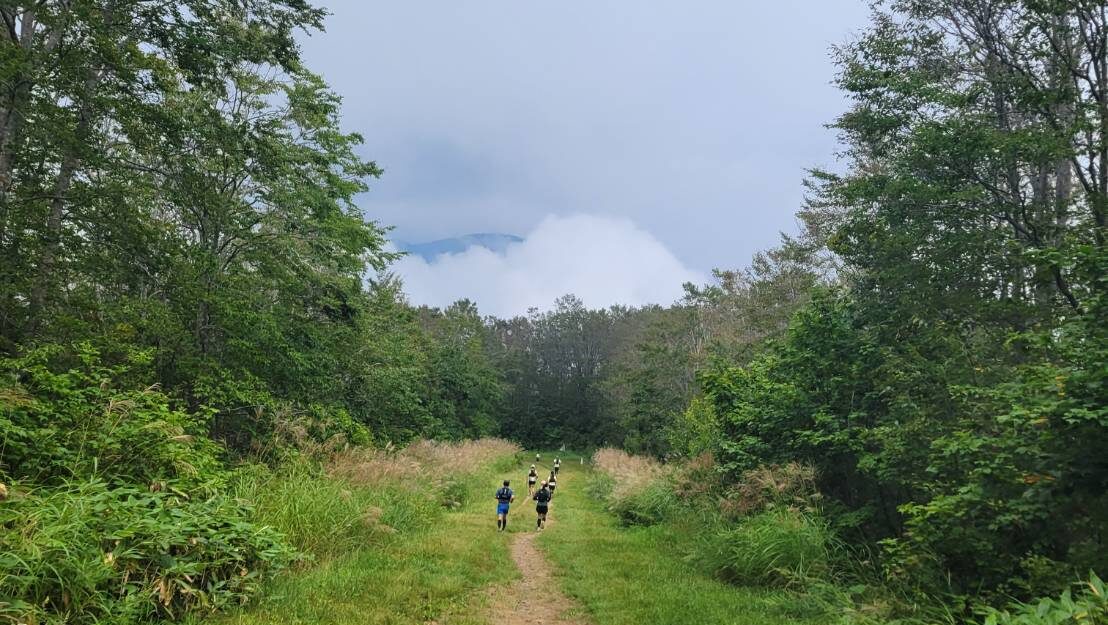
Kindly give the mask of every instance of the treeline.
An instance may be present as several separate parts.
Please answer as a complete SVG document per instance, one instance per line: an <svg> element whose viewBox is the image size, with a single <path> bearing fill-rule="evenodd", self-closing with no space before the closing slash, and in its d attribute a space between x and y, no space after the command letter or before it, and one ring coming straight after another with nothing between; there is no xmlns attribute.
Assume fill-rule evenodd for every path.
<svg viewBox="0 0 1108 625"><path fill-rule="evenodd" d="M338 97L301 62L295 35L319 30L325 12L299 0L72 1L38 0L0 5L0 622L136 622L239 604L257 591L263 577L298 557L283 538L257 521L248 504L230 493L231 469L245 458L274 464L295 453L415 439L476 437L495 429L494 410L502 389L484 354L482 321L469 304L438 311L411 308L394 280L364 281L394 257L384 249L386 228L365 218L353 200L381 170L358 155L360 136L341 130Z"/></svg>
<svg viewBox="0 0 1108 625"><path fill-rule="evenodd" d="M1056 595L1091 571L1108 574L1108 275L1108 25L1101 2L942 1L882 4L858 40L837 49L838 84L853 104L836 122L850 164L845 174L813 171L809 206L801 213L802 236L757 259L748 271L719 274L719 285L697 289L673 307L590 311L569 297L550 312L492 324L498 356L509 382L507 432L524 440L591 445L607 443L671 458L712 452L731 483L754 470L797 462L815 467L825 513L841 538L869 553L888 580L963 607L974 601Z"/></svg>
<svg viewBox="0 0 1108 625"><path fill-rule="evenodd" d="M757 255L751 267L742 271L716 271L716 282L706 286L686 285L686 296L672 306L621 307L595 311L570 294L558 300L550 310L510 319L488 319L487 354L503 376L506 390L500 420L502 433L531 445L567 445L579 448L616 445L633 452L665 457L687 455L713 428L697 420L703 407L700 374L715 363L746 363L770 340L784 332L793 314L809 301L815 289L829 286L835 275L835 260L820 241L825 209L813 207L801 212L802 235L786 238L780 247Z"/></svg>
<svg viewBox="0 0 1108 625"><path fill-rule="evenodd" d="M282 537L259 526L248 505L228 492L232 471L244 459L273 464L307 450L501 433L529 445L616 446L659 457L689 458L711 452L729 484L754 470L797 462L815 467L822 509L840 538L870 554L886 578L961 606L967 598L1055 594L1088 571L1108 572L1108 316L1104 294L1108 283L1108 27L1101 3L1083 1L949 0L887 3L857 41L838 50L840 86L854 104L836 123L850 163L846 174L814 172L799 234L707 286L693 286L675 305L591 310L571 296L527 317L489 320L465 300L443 310L412 307L387 271L386 228L363 217L353 200L381 170L357 155L361 138L341 130L338 97L300 61L294 34L318 29L324 13L299 0L39 1L0 6L0 581L0 619L79 622L139 621L238 604L256 592L263 577L297 557Z"/></svg>

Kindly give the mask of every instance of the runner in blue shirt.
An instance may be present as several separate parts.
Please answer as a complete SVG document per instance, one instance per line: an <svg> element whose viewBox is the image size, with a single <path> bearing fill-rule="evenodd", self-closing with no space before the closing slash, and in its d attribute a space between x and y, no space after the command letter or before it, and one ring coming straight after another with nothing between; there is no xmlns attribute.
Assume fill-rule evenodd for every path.
<svg viewBox="0 0 1108 625"><path fill-rule="evenodd" d="M510 486L510 480L504 480L501 488L497 490L495 496L498 502L497 509L497 523L498 531L502 531L506 529L507 517L510 505L514 500L514 494Z"/></svg>

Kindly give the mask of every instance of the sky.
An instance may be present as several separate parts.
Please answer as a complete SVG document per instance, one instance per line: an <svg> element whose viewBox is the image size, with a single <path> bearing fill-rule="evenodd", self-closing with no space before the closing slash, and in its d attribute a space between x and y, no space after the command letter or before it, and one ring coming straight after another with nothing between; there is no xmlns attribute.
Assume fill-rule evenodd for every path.
<svg viewBox="0 0 1108 625"><path fill-rule="evenodd" d="M500 232L525 236L526 242L491 260L479 249L429 263L411 258L396 265L413 302L441 305L467 295L487 312L509 315L572 291L590 305L669 303L681 295L681 281L706 281L711 269L744 267L754 252L774 245L781 232L793 232L807 168L836 168L836 136L826 128L848 105L834 87L830 46L852 40L867 24L867 3L860 0L689 0L684 2L593 0L587 2L402 0L321 0L331 12L325 31L302 39L305 60L344 98L344 127L365 136L363 155L376 161L386 172L358 202L369 217L393 227L396 240L419 242L479 232Z"/></svg>

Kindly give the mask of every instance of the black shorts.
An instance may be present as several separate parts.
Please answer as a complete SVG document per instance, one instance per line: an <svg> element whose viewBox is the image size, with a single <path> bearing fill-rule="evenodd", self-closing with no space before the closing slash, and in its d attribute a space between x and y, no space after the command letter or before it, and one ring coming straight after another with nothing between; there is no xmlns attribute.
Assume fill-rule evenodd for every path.
<svg viewBox="0 0 1108 625"><path fill-rule="evenodd" d="M539 505L537 506L536 507L536 511L539 515L540 514L544 515L548 513L548 506L543 505Z"/></svg>

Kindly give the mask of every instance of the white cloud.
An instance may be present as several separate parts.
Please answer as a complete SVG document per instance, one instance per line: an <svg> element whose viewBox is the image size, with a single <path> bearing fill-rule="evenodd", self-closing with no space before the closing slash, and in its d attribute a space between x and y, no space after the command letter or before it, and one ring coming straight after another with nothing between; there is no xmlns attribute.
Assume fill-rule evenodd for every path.
<svg viewBox="0 0 1108 625"><path fill-rule="evenodd" d="M529 307L549 308L557 297L571 293L582 299L587 306L597 308L615 304L638 305L650 303L668 304L681 297L683 282L705 282L705 277L689 269L652 235L626 219L586 215L548 216L521 243L510 245L502 256L483 248L473 247L462 253L438 256L432 263L414 255L401 259L390 269L401 276L412 303L443 307L461 298L473 299L483 313L505 317L525 313Z"/></svg>

